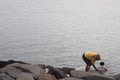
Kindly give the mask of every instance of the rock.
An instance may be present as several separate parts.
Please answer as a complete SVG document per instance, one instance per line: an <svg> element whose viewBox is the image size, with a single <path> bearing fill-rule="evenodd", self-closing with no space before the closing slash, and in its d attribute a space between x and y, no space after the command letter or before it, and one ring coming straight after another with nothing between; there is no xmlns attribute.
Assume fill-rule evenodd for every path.
<svg viewBox="0 0 120 80"><path fill-rule="evenodd" d="M44 68L46 67L45 64L37 64L33 66L36 66L42 69L46 69Z"/></svg>
<svg viewBox="0 0 120 80"><path fill-rule="evenodd" d="M33 76L27 73L21 73L17 78L16 80L34 80Z"/></svg>
<svg viewBox="0 0 120 80"><path fill-rule="evenodd" d="M56 68L52 66L46 66L46 67L45 71L46 69L48 73L53 75L58 79L64 78L68 76L69 75L70 76L71 69L72 70L74 70L74 68L62 67L64 68Z"/></svg>
<svg viewBox="0 0 120 80"><path fill-rule="evenodd" d="M64 67L62 68L58 68L64 72L64 74L69 75L70 75L71 70L76 70L74 68Z"/></svg>
<svg viewBox="0 0 120 80"><path fill-rule="evenodd" d="M99 75L99 73L97 72L85 72L77 70L73 70L70 72L71 76L76 77L82 77L88 75Z"/></svg>
<svg viewBox="0 0 120 80"><path fill-rule="evenodd" d="M116 80L114 79L109 77L96 75L89 75L91 76L86 76L82 77L82 79L87 80Z"/></svg>
<svg viewBox="0 0 120 80"><path fill-rule="evenodd" d="M37 80L57 80L53 75L49 74L45 74L39 77L38 78Z"/></svg>
<svg viewBox="0 0 120 80"><path fill-rule="evenodd" d="M17 63L10 65L12 66L23 71L24 72L32 73L36 75L36 76L40 76L40 75L44 74L44 70L36 66L32 65L24 64Z"/></svg>
<svg viewBox="0 0 120 80"><path fill-rule="evenodd" d="M116 80L120 80L120 73L116 74L115 73L112 77Z"/></svg>
<svg viewBox="0 0 120 80"><path fill-rule="evenodd" d="M46 66L45 69L48 69L48 73L51 74L55 73L54 72L54 67L52 66Z"/></svg>
<svg viewBox="0 0 120 80"><path fill-rule="evenodd" d="M115 80L115 79L105 76L95 72L83 72L75 70L72 70L71 72L71 76L77 78L87 80Z"/></svg>
<svg viewBox="0 0 120 80"><path fill-rule="evenodd" d="M0 70L1 73L5 73L10 76L14 78L16 78L23 72L21 70L14 68L16 67L9 66L7 66L3 68Z"/></svg>
<svg viewBox="0 0 120 80"><path fill-rule="evenodd" d="M68 78L59 79L62 80L83 80L85 79L80 79L72 77L68 77Z"/></svg>
<svg viewBox="0 0 120 80"><path fill-rule="evenodd" d="M50 70L49 71L48 73L54 75L56 79L59 79L67 77L67 76L63 71L58 68L55 68L51 66L47 66L46 68Z"/></svg>
<svg viewBox="0 0 120 80"><path fill-rule="evenodd" d="M54 76L58 79L64 78L68 76L63 72L63 71L58 68L54 68Z"/></svg>
<svg viewBox="0 0 120 80"><path fill-rule="evenodd" d="M20 61L9 60L7 61L0 61L0 80L120 80L120 73L118 74L112 75L108 76L110 75L101 74L98 72L85 72L81 71L83 72L73 69L75 68L62 67L64 68L58 68L51 66L47 66L43 64L33 65Z"/></svg>
<svg viewBox="0 0 120 80"><path fill-rule="evenodd" d="M17 78L20 74L24 72L24 73L28 73L33 75L35 77L39 76L43 74L44 74L44 70L36 66L28 64L14 63L15 64L11 64L6 66L0 70L2 73L6 73L15 78Z"/></svg>
<svg viewBox="0 0 120 80"><path fill-rule="evenodd" d="M13 78L8 75L4 73L0 73L0 80L15 80L15 78Z"/></svg>
<svg viewBox="0 0 120 80"><path fill-rule="evenodd" d="M21 61L9 60L7 61L0 61L0 68L2 68L10 64L16 63L27 64L29 64Z"/></svg>

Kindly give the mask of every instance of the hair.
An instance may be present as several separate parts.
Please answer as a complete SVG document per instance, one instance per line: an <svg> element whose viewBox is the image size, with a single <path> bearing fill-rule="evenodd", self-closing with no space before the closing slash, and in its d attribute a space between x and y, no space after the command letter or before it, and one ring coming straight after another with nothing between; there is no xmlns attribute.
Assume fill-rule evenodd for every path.
<svg viewBox="0 0 120 80"><path fill-rule="evenodd" d="M96 60L100 60L101 58L99 54L96 55Z"/></svg>
<svg viewBox="0 0 120 80"><path fill-rule="evenodd" d="M105 62L100 62L100 66L101 64L103 67L104 63Z"/></svg>

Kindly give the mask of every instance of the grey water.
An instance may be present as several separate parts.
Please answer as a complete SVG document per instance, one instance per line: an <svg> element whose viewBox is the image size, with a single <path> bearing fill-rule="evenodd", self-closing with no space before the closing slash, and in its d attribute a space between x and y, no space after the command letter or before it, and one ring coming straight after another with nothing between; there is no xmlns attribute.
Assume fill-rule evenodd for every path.
<svg viewBox="0 0 120 80"><path fill-rule="evenodd" d="M70 67L79 68L80 70L84 70L85 64L81 58L83 53L87 51L93 51L100 54L102 59L101 60L105 62L105 66L108 68L108 72L112 74L115 73L120 72L120 57L119 59L120 53L120 1L118 0L0 0L0 60L7 60L11 59L23 61L34 64L42 64L51 65L59 67ZM96 66L98 65L100 61L96 61Z"/></svg>

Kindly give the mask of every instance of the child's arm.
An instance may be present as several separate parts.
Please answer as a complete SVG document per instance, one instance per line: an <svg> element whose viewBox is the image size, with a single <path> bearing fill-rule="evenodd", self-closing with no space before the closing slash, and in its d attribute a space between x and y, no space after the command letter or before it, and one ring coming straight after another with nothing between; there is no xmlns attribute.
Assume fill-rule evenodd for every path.
<svg viewBox="0 0 120 80"><path fill-rule="evenodd" d="M107 71L107 68L104 68L105 71Z"/></svg>

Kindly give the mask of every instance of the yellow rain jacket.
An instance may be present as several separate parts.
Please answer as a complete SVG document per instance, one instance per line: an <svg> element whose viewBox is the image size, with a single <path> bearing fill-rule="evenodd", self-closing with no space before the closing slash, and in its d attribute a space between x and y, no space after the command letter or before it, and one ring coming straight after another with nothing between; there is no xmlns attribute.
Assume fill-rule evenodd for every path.
<svg viewBox="0 0 120 80"><path fill-rule="evenodd" d="M91 64L94 64L95 60L94 56L96 56L98 54L94 52L87 52L86 51L85 56L89 61L90 59Z"/></svg>

